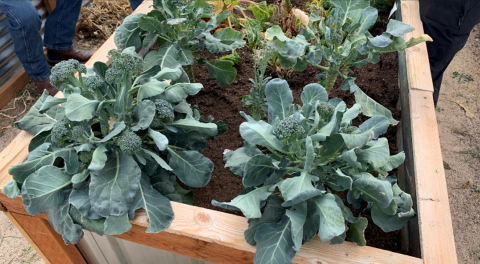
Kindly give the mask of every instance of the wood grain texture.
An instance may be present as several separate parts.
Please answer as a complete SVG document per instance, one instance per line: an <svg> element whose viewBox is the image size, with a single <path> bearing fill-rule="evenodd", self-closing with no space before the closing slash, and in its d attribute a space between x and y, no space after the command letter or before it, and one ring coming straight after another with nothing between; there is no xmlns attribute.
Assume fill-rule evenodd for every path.
<svg viewBox="0 0 480 264"><path fill-rule="evenodd" d="M51 13L56 6L56 0L44 0L44 3L46 8L49 14L50 13Z"/></svg>
<svg viewBox="0 0 480 264"><path fill-rule="evenodd" d="M431 78L426 46L423 42L417 49L406 50L407 75L410 88L410 98L409 102L410 122L412 133L412 144L416 193L416 201L418 212L419 232L422 258L426 264L449 263L457 263L457 259L448 197L448 193L444 169L435 110L433 102L433 86ZM418 35L423 33L422 24L420 18L418 0L404 0L401 4L403 22L411 25L416 28L417 33L413 32L409 35Z"/></svg>
<svg viewBox="0 0 480 264"><path fill-rule="evenodd" d="M414 161L416 161L414 167L416 178L416 188L418 215L420 234L422 257L427 264L433 263L438 264L442 263L449 264L457 263L457 259L453 231L446 180L443 165L443 161L436 118L432 92L417 90L412 90L410 100L412 130L416 131L412 135Z"/></svg>
<svg viewBox="0 0 480 264"><path fill-rule="evenodd" d="M16 213L11 212L7 212L7 216L21 232L24 237L28 240L31 245L43 259L45 262L53 264L63 264L67 263L72 264L87 264L75 245L65 245L61 236L55 232L46 220Z"/></svg>
<svg viewBox="0 0 480 264"><path fill-rule="evenodd" d="M430 69L428 57L427 47L425 42L409 48L405 51L407 60L408 80L410 85L410 89L424 90L433 92L433 84ZM423 29L423 25L420 19L419 0L403 0L401 2L402 18L403 22L412 26L415 30L405 35L405 41L413 37L418 37L424 33Z"/></svg>
<svg viewBox="0 0 480 264"><path fill-rule="evenodd" d="M22 68L3 85L2 86L0 90L0 108L2 108L9 103L11 99L15 97L16 92L26 86L30 79L30 78L23 68Z"/></svg>
<svg viewBox="0 0 480 264"><path fill-rule="evenodd" d="M131 221L133 226L131 231L116 237L137 243L192 257L218 263L252 263L255 248L251 246L244 240L243 233L248 226L246 218L202 208L172 202L175 218L170 227L163 232L156 234L144 233L149 224L148 217L144 211L138 211L135 219ZM295 263L382 263L397 264L410 263L417 264L424 263L421 259L370 247L360 247L348 242L333 246L315 239L303 246L294 259ZM21 133L0 155L0 189L12 178L8 173L8 168L12 165L21 163L27 157L27 149L31 136ZM0 193L0 201L8 210L22 214L26 214L20 197L13 199L9 199L4 195ZM94 54L91 60L87 63L87 67L91 67L94 61L107 61L106 52L115 46L112 37ZM146 1L135 11L140 12L146 12L152 1ZM41 215L32 219L48 224L44 219L46 215ZM48 256L53 252L42 251ZM24 221L20 225L26 225L29 221ZM55 245L51 248L57 249L60 245Z"/></svg>

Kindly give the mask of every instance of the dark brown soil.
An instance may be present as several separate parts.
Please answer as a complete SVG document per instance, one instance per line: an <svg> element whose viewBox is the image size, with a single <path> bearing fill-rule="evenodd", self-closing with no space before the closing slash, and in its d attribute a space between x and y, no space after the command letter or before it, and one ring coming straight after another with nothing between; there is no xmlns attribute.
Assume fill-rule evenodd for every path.
<svg viewBox="0 0 480 264"><path fill-rule="evenodd" d="M214 162L215 168L210 183L202 188L194 189L196 206L222 211L233 214L241 215L241 213L222 209L211 205L213 199L223 202L232 200L244 189L241 178L234 176L224 167L223 154L224 149L235 150L244 144L239 132L239 126L244 120L239 114L240 110L249 113L242 105L241 96L248 94L252 84L248 79L253 76L253 65L252 52L245 47L237 51L242 60L237 68L237 78L232 85L221 87L215 84L214 80L209 79L206 66L194 65L195 82L202 83L204 87L199 94L190 98L189 103L199 106L202 115L211 115L217 120L223 120L228 126L228 131L216 140L208 142L208 149L203 153ZM398 76L398 61L396 53L381 54L381 61L377 64L370 64L360 69L355 68L356 84L369 96L392 111L394 118L399 120L400 112L395 109L399 97ZM369 217L369 225L365 233L367 245L395 252L406 253L401 250L400 239L400 232L385 233L372 222ZM308 67L304 72L294 72L286 78L293 92L295 103L300 103L300 94L306 84L317 82L316 75L320 72L312 67ZM341 82L339 78L334 89L329 98L341 97L350 107L354 102L354 95L339 88ZM391 127L385 136L388 138L392 155L397 153L396 138L396 127ZM227 54L211 54L206 51L196 56L209 60L218 58ZM376 35L382 33L384 25L376 25L372 33ZM275 78L279 77L274 69L269 68L266 73ZM293 1L294 6L303 7L305 0ZM364 122L367 117L361 117L356 122Z"/></svg>

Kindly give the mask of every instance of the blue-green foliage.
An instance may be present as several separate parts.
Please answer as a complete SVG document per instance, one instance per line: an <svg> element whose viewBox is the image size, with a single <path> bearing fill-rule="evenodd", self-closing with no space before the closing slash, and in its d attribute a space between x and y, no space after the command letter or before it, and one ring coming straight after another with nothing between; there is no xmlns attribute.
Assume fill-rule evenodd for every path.
<svg viewBox="0 0 480 264"><path fill-rule="evenodd" d="M127 220L135 218L135 209L144 208L150 219L150 225L146 232L160 232L169 225L174 216L169 200L192 203L193 192L183 189L177 182L177 178L187 185L195 187L202 186L209 182L214 164L199 152L206 149L206 141L222 134L210 116L207 121L200 117L197 107L192 107L186 101L187 96L197 94L203 86L197 83L190 83L181 67L160 67L156 65L143 72L144 61L132 47L120 51L110 51L111 66L97 61L91 70L75 61L60 63L54 68L52 81L64 92L65 98L56 98L44 94L16 126L34 135L29 147L30 153L25 162L11 167L9 171L14 179L2 190L12 199L21 192L26 210L33 215L44 212L48 215L54 229L61 234L66 243L77 243L83 235L82 227L102 234L119 234L127 231L131 226ZM64 166L59 168L53 163L61 157Z"/></svg>
<svg viewBox="0 0 480 264"><path fill-rule="evenodd" d="M246 242L257 246L254 263L291 263L296 252L316 235L323 241L328 241L332 244L342 243L346 239L362 246L366 244L364 233L367 223L366 213L371 212L373 222L385 232L401 229L414 215L411 196L399 188L394 177L389 175L389 171L399 166L405 158L403 153L390 155L387 139L378 137L385 133L391 122L388 117L379 113L389 114L382 110L358 126L352 126L352 122L361 113L365 114L373 108L380 108L357 90L356 103L350 108L340 99L329 99L324 88L316 83L305 86L301 95L302 106L293 104L292 94L286 80L272 79L266 86L265 94L268 107L268 123L262 120L258 121L242 112L247 121L240 125L240 133L245 142L243 147L233 151L226 151L224 158L227 167L235 174L241 177L246 189L230 202L218 202L214 200L212 204L223 208L241 211L249 220L249 228L245 232ZM348 203L356 209L365 209L364 213L356 217L335 193L345 191ZM259 147L268 151L260 151Z"/></svg>

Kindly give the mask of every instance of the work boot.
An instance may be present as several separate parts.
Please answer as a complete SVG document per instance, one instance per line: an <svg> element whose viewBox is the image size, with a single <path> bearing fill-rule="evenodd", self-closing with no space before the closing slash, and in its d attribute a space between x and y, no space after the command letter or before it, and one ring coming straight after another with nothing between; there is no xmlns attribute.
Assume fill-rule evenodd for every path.
<svg viewBox="0 0 480 264"><path fill-rule="evenodd" d="M49 94L49 95L54 96L59 90L55 87L51 85L50 80L48 77L46 80L40 81L34 81L39 90L41 90L43 93L43 90L47 90Z"/></svg>
<svg viewBox="0 0 480 264"><path fill-rule="evenodd" d="M75 49L67 50L55 50L47 49L47 61L50 66L53 66L60 62L65 60L74 59L80 62L80 63L84 63L88 61L95 52L94 50L80 50L73 48Z"/></svg>

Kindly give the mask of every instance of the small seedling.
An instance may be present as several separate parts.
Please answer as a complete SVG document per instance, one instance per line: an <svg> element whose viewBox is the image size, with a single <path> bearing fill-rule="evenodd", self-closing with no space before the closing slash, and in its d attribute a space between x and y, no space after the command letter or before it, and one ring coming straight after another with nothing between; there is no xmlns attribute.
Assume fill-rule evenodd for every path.
<svg viewBox="0 0 480 264"><path fill-rule="evenodd" d="M475 185L471 185L470 188L471 193L480 193L480 190L477 185L473 184Z"/></svg>
<svg viewBox="0 0 480 264"><path fill-rule="evenodd" d="M460 73L456 71L452 73L452 78L458 78L458 83L461 84L461 83L474 81L474 80L471 74L464 74L466 73L462 71L461 73Z"/></svg>
<svg viewBox="0 0 480 264"><path fill-rule="evenodd" d="M474 250L471 250L470 255L473 256L477 254L478 253Z"/></svg>
<svg viewBox="0 0 480 264"><path fill-rule="evenodd" d="M466 151L461 151L458 153L462 154L466 154L471 156L471 158L466 161L468 162L473 159L477 159L480 158L480 151L468 150Z"/></svg>
<svg viewBox="0 0 480 264"><path fill-rule="evenodd" d="M445 110L445 108L441 106L437 106L436 108L437 112L441 112Z"/></svg>

